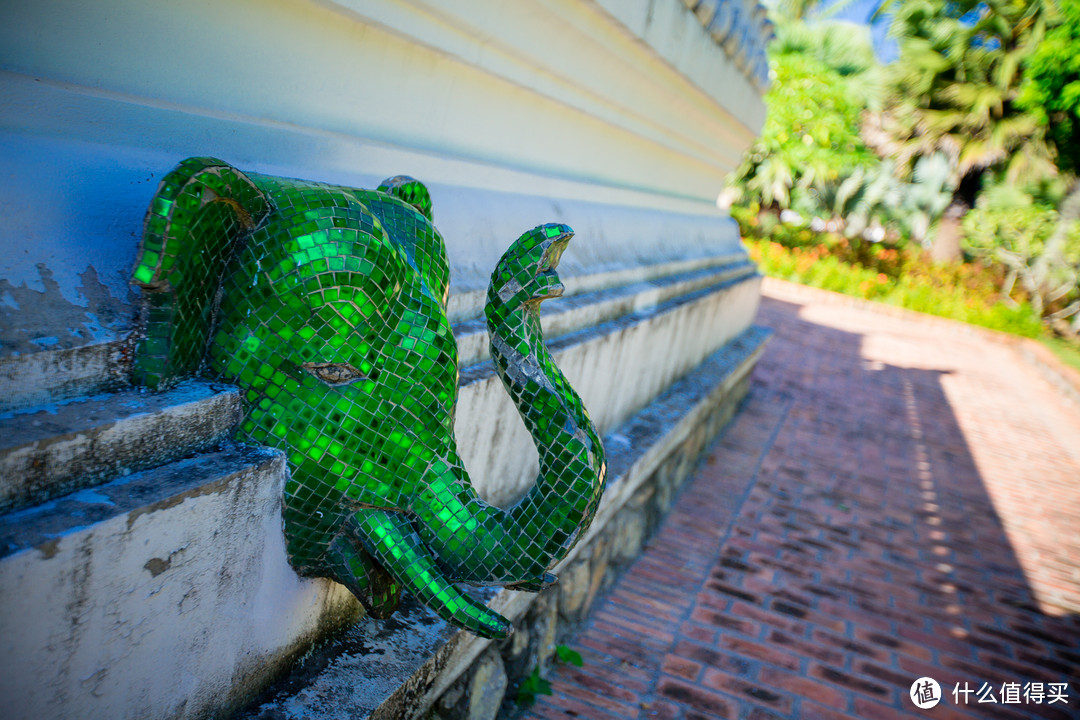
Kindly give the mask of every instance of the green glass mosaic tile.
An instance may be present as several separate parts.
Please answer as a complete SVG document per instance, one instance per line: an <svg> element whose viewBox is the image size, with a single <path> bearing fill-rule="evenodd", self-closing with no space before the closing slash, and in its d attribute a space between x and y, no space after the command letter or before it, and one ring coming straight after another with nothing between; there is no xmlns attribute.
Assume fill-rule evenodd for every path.
<svg viewBox="0 0 1080 720"><path fill-rule="evenodd" d="M286 452L291 475L282 500L289 561L302 575L330 577L345 585L376 619L390 616L405 588L449 622L486 637L501 638L513 631L510 623L463 592L457 584L498 585L536 592L556 580L547 570L565 556L593 519L605 484L605 450L585 408L544 345L538 314L541 301L563 294L556 267L573 234L566 225L548 224L529 230L512 243L492 272L486 307L493 362L538 449L541 469L533 489L511 509L494 508L477 497L458 453L453 421L458 389L458 352L446 311L450 276L445 245L434 225L430 195L422 183L402 175L387 180L375 191L241 172L214 158L191 158L165 177L148 211L133 281L146 296L145 331L135 358L135 381L158 390L194 373L241 386L245 413L235 434L239 441L275 446Z"/></svg>

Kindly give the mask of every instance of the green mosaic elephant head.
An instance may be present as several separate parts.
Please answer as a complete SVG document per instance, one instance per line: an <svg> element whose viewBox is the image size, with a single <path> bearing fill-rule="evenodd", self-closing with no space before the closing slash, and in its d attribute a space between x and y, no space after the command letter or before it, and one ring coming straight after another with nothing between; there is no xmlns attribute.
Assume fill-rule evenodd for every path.
<svg viewBox="0 0 1080 720"><path fill-rule="evenodd" d="M163 180L147 214L143 241L133 279L147 297L146 329L135 359L135 382L158 389L195 373L240 386L245 411L236 438L285 450L291 474L283 495L284 526L289 560L301 575L331 577L349 588L373 617L385 618L396 609L403 586L450 623L489 638L503 638L513 630L510 622L460 590L455 584L498 585L536 592L556 580L546 570L565 556L592 520L605 484L605 453L588 413L544 346L538 314L539 302L563 293L555 267L573 232L564 225L543 225L523 234L507 249L492 275L485 308L495 366L538 448L541 469L535 485L515 507L501 510L477 497L459 455L453 427L458 381L457 348L446 310L449 281L445 244L432 223L431 199L424 185L406 176L389 179L374 191L241 172L211 157L185 160Z"/></svg>

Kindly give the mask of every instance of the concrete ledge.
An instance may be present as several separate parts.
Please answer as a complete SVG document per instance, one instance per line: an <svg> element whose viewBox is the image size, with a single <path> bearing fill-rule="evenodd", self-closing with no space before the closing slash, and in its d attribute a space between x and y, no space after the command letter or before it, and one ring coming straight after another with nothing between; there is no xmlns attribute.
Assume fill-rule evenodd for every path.
<svg viewBox="0 0 1080 720"><path fill-rule="evenodd" d="M734 253L646 264L638 264L628 267L571 274L572 270L565 270L560 262L560 276L565 287L563 301L579 295L637 284L659 282L671 277L689 274L698 271L749 262L746 253L741 250ZM448 316L455 325L482 320L486 298L486 286L466 290L453 287L453 277L448 306ZM557 312L549 302L542 312L546 314Z"/></svg>
<svg viewBox="0 0 1080 720"><path fill-rule="evenodd" d="M90 490L79 492L23 510L0 516L0 559L36 548L47 559L51 559L62 541L122 515L134 514L127 522L132 526L139 516L182 504L186 498L215 493L241 474L268 470L275 458L280 465L279 453L269 449L238 446L222 451L203 455L123 478Z"/></svg>
<svg viewBox="0 0 1080 720"><path fill-rule="evenodd" d="M113 391L129 385L130 359L133 345L126 339L90 344L68 349L44 351L0 358L0 413L48 403L62 402L74 398Z"/></svg>
<svg viewBox="0 0 1080 720"><path fill-rule="evenodd" d="M655 307L674 298L720 283L756 274L756 268L744 258L719 263L695 263L696 267L688 271L616 285L605 285L598 289L592 284L567 282L568 292L575 284L574 293L555 302L549 302L542 306L541 319L546 337L549 341L572 332ZM455 323L454 331L459 353L459 362L462 367L490 359L489 336L480 305L481 316L471 320Z"/></svg>
<svg viewBox="0 0 1080 720"><path fill-rule="evenodd" d="M572 386L578 389L599 431L605 434L624 423L675 382L744 330L757 308L759 275L748 275L724 281L672 299L658 305L556 338L547 344ZM479 494L487 501L503 507L511 506L530 488L538 470L538 454L518 414L489 361L463 368L455 427L461 457Z"/></svg>
<svg viewBox="0 0 1080 720"><path fill-rule="evenodd" d="M0 357L0 420L7 413L33 411L38 407L117 391L130 387L131 360L134 346L134 334L129 332L124 338L66 349L48 350ZM607 318L627 307L624 298L644 293L629 304L635 311L693 288L696 277L703 277L711 270L723 274L749 265L743 251L733 253L608 269L579 269L581 274L562 273L566 294L560 302L545 305L545 322L551 337L586 324L591 313L577 309L579 305L598 305L591 315ZM459 362L464 366L487 357L486 327L482 316L487 288L460 289L455 281L449 300L448 315L453 323L459 346ZM595 297L601 291L612 291L614 298ZM615 298L623 298L622 306Z"/></svg>
<svg viewBox="0 0 1080 720"><path fill-rule="evenodd" d="M178 461L4 516L0 568L0 694L18 699L14 718L205 718L223 713L250 698L321 637L358 613L358 604L335 582L299 579L286 562L279 507L286 465L275 453L235 450ZM696 404L683 395L668 412L697 426L675 425L651 438L646 425L626 423L720 347L736 353L749 346L743 341L728 343L742 332L757 306L759 277L739 270L733 277L615 319L563 335L550 344L558 362L591 409L602 433L611 434L613 482L608 495L620 499L664 455L662 438L688 432L698 438L709 423L686 411ZM479 492L492 502L513 502L535 477L535 449L498 378L486 362L463 371L456 428L463 456ZM431 646L421 652L424 674L407 673L425 697L442 683L441 668L461 666L455 654L427 665ZM514 618L534 606L528 594L500 593L491 604ZM416 657L414 637L406 633L384 645L363 637L374 655L405 645L397 657ZM414 627L437 628L419 607L414 614L378 627L385 632L403 619ZM474 656L483 649L472 638L449 643L461 657ZM640 532L629 532L618 546L630 548ZM214 411L220 420L229 416L227 401ZM624 456L642 459L624 469ZM411 694L397 683L388 692Z"/></svg>
<svg viewBox="0 0 1080 720"><path fill-rule="evenodd" d="M755 325L708 358L700 367L667 390L660 397L604 439L611 460L609 485L590 531L556 570L562 585L538 595L502 589L495 592L486 604L518 623L517 633L500 645L496 676L502 672L502 690L506 690L508 667L517 665L519 679L538 663L550 660L556 640L583 620L600 589L613 581L619 567L636 557L644 540L671 504L678 486L688 477L700 453L731 416L747 389L747 378L772 332ZM454 692L454 686L470 684L466 674L482 671L485 684L492 680L484 665L494 663L489 649L493 642L452 628L424 607L408 604L399 620L359 622L333 643L305 657L303 663L255 706L236 716L234 720L286 720L418 718L440 701L439 717L474 716L472 704L483 692ZM477 717L493 717L504 697L501 690L492 710ZM652 499L650 512L642 511L645 493Z"/></svg>
<svg viewBox="0 0 1080 720"><path fill-rule="evenodd" d="M300 580L284 562L284 543L280 527L280 495L286 476L283 454L263 448L234 448L170 464L0 518L0 688L6 718L72 720L135 718L203 718L228 710L231 704L264 685L268 675L281 670L332 625L355 617L357 606L347 592L327 581Z"/></svg>
<svg viewBox="0 0 1080 720"><path fill-rule="evenodd" d="M185 455L202 451L224 440L241 417L239 395L235 388L191 380L164 393L154 394L132 390L61 405L33 413L0 415L0 513L39 503L100 483L116 476L164 464Z"/></svg>
<svg viewBox="0 0 1080 720"><path fill-rule="evenodd" d="M607 288L605 283L629 277L626 272L594 276L577 282L577 294L546 305L543 319L553 349L560 351L564 370L576 386L586 388L586 406L602 409L593 416L602 429L616 425L741 328L729 320L720 322L716 316L738 319L751 317L756 301L756 276L753 266L741 260L725 262L672 263L669 269L690 266L689 271ZM106 481L122 473L143 470L209 447L225 438L240 416L237 392L194 380L158 396L133 389L34 410L13 411L0 418L0 512L18 509ZM470 467L491 468L490 477L516 477L490 493L490 501L508 503L535 475L535 463L522 464L516 449L533 458L535 453L514 408L487 362L487 331L481 319L455 324L463 370L463 387L458 426L459 437L484 437L478 426L495 417L510 436L499 435L499 449L479 443L471 445L464 460ZM649 340L657 330L670 342L688 350L673 363L666 349ZM633 378L635 391L618 390ZM694 328L709 328L701 337L694 337ZM480 479L481 490L491 483Z"/></svg>

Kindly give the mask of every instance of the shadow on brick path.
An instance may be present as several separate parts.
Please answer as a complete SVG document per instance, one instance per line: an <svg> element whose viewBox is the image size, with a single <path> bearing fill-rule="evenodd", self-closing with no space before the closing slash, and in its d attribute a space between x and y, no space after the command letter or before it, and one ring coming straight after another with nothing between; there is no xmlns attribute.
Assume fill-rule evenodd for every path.
<svg viewBox="0 0 1080 720"><path fill-rule="evenodd" d="M573 645L585 659L583 668L561 667L551 673L553 696L542 696L524 717L557 719L844 718L1080 718L1080 411L1062 404L1044 380L1010 350L948 323L921 322L811 298L791 302L765 297L758 322L777 331L753 377L751 394L640 558L593 609L589 622ZM943 698L936 708L919 711L908 696L911 683L924 675L939 681ZM1049 701L1065 682L1067 703ZM1017 692L1019 703L1006 703L1002 692Z"/></svg>

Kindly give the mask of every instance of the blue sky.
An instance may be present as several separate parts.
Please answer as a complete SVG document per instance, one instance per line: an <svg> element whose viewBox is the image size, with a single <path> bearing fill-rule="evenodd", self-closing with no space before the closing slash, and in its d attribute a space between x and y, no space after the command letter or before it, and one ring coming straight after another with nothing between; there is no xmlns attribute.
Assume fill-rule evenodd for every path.
<svg viewBox="0 0 1080 720"><path fill-rule="evenodd" d="M897 57L897 49L895 41L887 37L889 18L886 17L871 26L871 33L875 49L879 58L883 62L889 62ZM835 19L844 19L863 24L870 24L870 17L880 3L880 0L852 0L848 6L834 15ZM828 7L834 4L831 0L827 0L824 4Z"/></svg>

